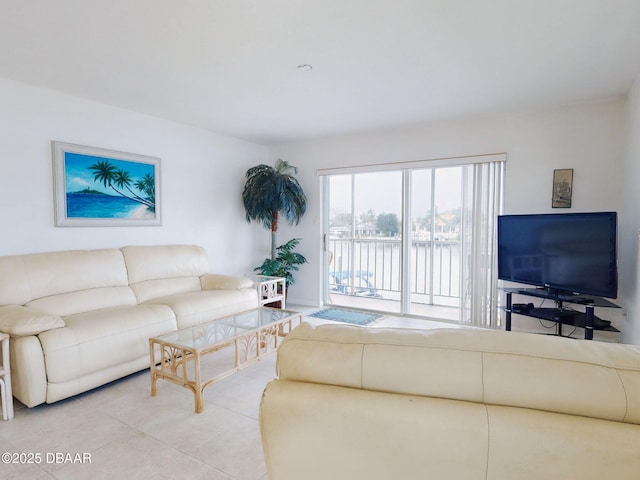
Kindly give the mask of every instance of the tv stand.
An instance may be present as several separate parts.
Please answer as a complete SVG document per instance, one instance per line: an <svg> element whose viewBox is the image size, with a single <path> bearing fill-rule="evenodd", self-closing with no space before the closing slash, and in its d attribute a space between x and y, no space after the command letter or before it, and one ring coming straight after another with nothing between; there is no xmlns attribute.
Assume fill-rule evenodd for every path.
<svg viewBox="0 0 640 480"><path fill-rule="evenodd" d="M593 329L620 332L615 328L609 325L605 326L596 324L596 317L594 311L596 307L609 308L620 308L619 306L603 298L584 295L573 295L568 293L536 288L506 288L506 310L505 330L511 331L511 315L515 313L521 315L551 321L557 323L557 334L562 337L562 325L569 325L586 329L584 339L593 340ZM534 309L513 311L512 294L555 300L557 308ZM563 307L563 303L570 303L585 306L585 313L578 312L567 314Z"/></svg>

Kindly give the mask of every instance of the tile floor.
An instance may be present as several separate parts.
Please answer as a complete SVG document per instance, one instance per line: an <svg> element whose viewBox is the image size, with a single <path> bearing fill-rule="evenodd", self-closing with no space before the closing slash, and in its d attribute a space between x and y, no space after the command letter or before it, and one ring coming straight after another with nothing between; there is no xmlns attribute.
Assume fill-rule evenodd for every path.
<svg viewBox="0 0 640 480"><path fill-rule="evenodd" d="M275 377L275 354L205 389L205 411L195 415L193 394L185 388L159 380L157 397L150 397L150 382L148 369L87 393L62 401L29 409L16 402L15 418L10 421L0 421L0 454L23 455L9 460L30 461L34 463L6 463L3 455L0 467L0 479L132 479L161 479L260 480L267 479L259 431L258 408L262 392L267 382ZM399 326L414 328L440 328L454 325L415 319L385 317L375 323L374 327ZM289 306L307 315L318 309ZM325 322L308 316L305 320L315 324ZM212 362L223 361L223 356L209 356Z"/></svg>

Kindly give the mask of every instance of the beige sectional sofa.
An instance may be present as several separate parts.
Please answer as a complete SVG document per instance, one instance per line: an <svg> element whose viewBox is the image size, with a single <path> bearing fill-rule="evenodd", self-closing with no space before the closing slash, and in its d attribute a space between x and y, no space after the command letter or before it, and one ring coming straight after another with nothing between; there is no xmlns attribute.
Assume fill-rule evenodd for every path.
<svg viewBox="0 0 640 480"><path fill-rule="evenodd" d="M0 330L11 335L11 365L14 396L28 407L57 401L88 390L149 367L149 338L157 335L258 306L257 293L251 280L242 277L210 274L206 252L202 247L189 245L169 245L165 246L131 246L118 249L76 250L0 257Z"/></svg>
<svg viewBox="0 0 640 480"><path fill-rule="evenodd" d="M406 480L410 479L501 480L603 479L632 480L640 479L640 347L510 332L449 329L420 331L302 324L285 339L278 350L277 367L278 379L267 385L259 411L265 456L270 480L331 479Z"/></svg>

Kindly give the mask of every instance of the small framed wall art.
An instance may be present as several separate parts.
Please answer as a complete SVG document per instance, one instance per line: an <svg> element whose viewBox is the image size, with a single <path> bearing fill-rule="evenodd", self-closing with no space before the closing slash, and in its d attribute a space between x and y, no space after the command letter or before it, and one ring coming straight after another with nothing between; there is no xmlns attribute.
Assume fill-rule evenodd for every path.
<svg viewBox="0 0 640 480"><path fill-rule="evenodd" d="M554 169L553 183L552 208L571 208L572 198L573 169Z"/></svg>
<svg viewBox="0 0 640 480"><path fill-rule="evenodd" d="M55 226L128 226L161 225L160 194L160 158L53 141L52 143L53 159L55 216Z"/></svg>

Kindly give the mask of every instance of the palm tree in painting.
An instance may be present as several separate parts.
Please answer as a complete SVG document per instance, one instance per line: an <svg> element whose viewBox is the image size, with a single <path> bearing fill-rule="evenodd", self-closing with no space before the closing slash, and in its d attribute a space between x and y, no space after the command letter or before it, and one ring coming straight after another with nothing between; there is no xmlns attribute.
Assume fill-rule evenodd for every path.
<svg viewBox="0 0 640 480"><path fill-rule="evenodd" d="M142 180L139 180L135 183L135 187L146 195L146 199L154 205L150 209L154 210L155 206L155 180L152 174L146 173Z"/></svg>
<svg viewBox="0 0 640 480"><path fill-rule="evenodd" d="M112 163L107 160L99 160L88 168L93 171L94 181L102 183L106 187L110 188L122 196L147 206L151 211L155 211L155 181L153 175L147 173L143 179L135 182L127 171L115 167ZM142 195L135 192L131 187L132 185L142 193Z"/></svg>

